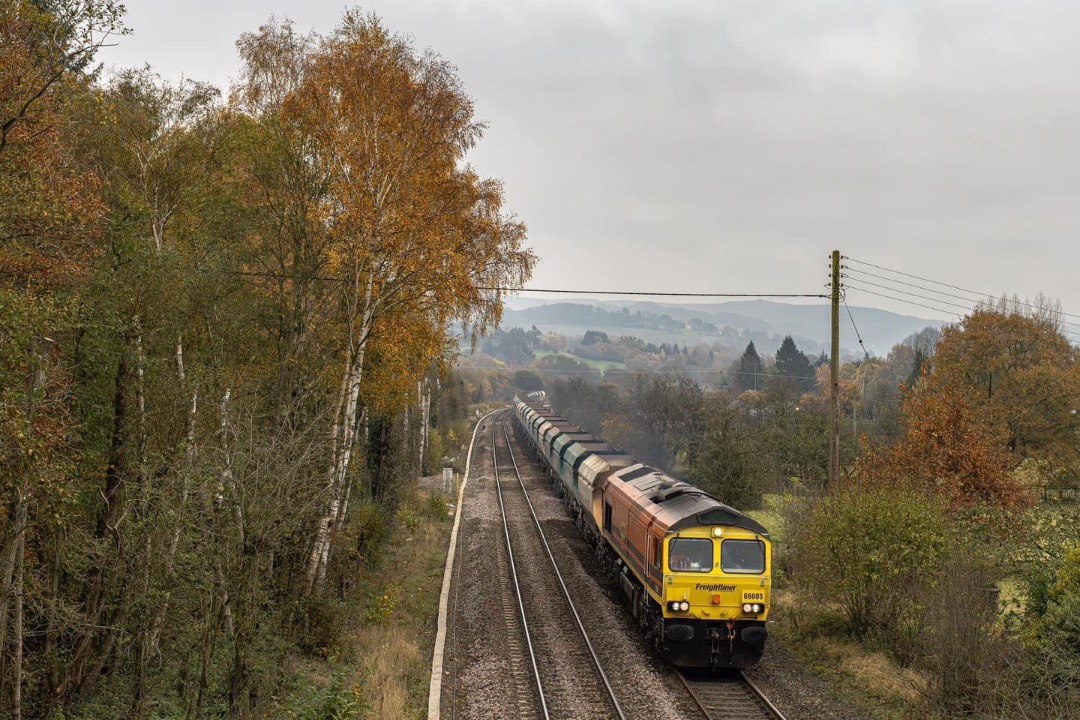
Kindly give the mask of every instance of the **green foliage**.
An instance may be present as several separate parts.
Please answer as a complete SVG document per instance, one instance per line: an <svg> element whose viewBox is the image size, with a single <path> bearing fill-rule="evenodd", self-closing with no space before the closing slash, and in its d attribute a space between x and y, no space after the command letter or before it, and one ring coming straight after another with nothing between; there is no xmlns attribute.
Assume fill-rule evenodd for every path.
<svg viewBox="0 0 1080 720"><path fill-rule="evenodd" d="M524 392L530 392L542 390L544 386L543 381L539 375L532 371L526 370L519 370L514 373L513 382L514 386Z"/></svg>
<svg viewBox="0 0 1080 720"><path fill-rule="evenodd" d="M390 530L385 508L375 502L364 502L357 509L349 525L349 535L354 539L352 543L358 554L358 561L362 564L377 553L379 549L389 536Z"/></svg>
<svg viewBox="0 0 1080 720"><path fill-rule="evenodd" d="M765 385L765 367L752 340L747 346L739 360L732 369L735 373L734 386L738 391L751 390L757 390Z"/></svg>
<svg viewBox="0 0 1080 720"><path fill-rule="evenodd" d="M858 638L877 637L884 640L890 650L907 660L913 627L922 611L920 594L933 585L935 574L950 544L950 529L943 508L931 499L908 491L878 488L870 489L851 487L819 499L807 515L805 524L790 538L798 582L814 597L836 601L843 611L849 632Z"/></svg>
<svg viewBox="0 0 1080 720"><path fill-rule="evenodd" d="M753 463L748 452L750 442L745 429L740 427L734 412L726 409L718 409L708 415L703 429L687 446L686 461L690 481L727 504L742 509L755 509L761 506L763 485L757 474L759 467Z"/></svg>
<svg viewBox="0 0 1080 720"><path fill-rule="evenodd" d="M811 364L805 353L798 349L792 337L788 335L783 340L776 353L774 370L778 381L790 383L795 387L805 390L810 390L815 386L816 381Z"/></svg>
<svg viewBox="0 0 1080 720"><path fill-rule="evenodd" d="M1071 557L1075 547L1080 546L1080 514L1070 507L1040 506L1017 517L1016 522L1019 529L1005 546L1006 568L1019 578L1024 588L1025 608L1023 615L1011 618L1019 628L1030 628L1029 620L1039 622L1049 611L1051 596L1051 589L1057 581L1064 558Z"/></svg>
<svg viewBox="0 0 1080 720"><path fill-rule="evenodd" d="M598 343L609 343L610 341L606 332L594 330L589 330L584 333L581 342L582 345L590 345Z"/></svg>
<svg viewBox="0 0 1080 720"><path fill-rule="evenodd" d="M294 720L359 720L365 717L368 706L363 690L363 683L357 683L349 687L343 677L335 677L329 685L310 687L292 703L298 708L287 711L288 717Z"/></svg>
<svg viewBox="0 0 1080 720"><path fill-rule="evenodd" d="M523 364L533 360L535 351L539 344L539 331L532 332L516 327L506 331L496 328L484 341L481 347L485 353L511 364Z"/></svg>
<svg viewBox="0 0 1080 720"><path fill-rule="evenodd" d="M471 401L465 379L442 376L455 344L450 329L488 330L501 312L501 294L481 288L522 284L536 259L524 244L524 226L504 211L501 185L458 162L481 134L454 68L354 11L332 36L299 36L288 23L272 22L240 40L246 66L227 108L214 87L193 81L168 82L148 70L119 71L103 83L91 67L95 53L122 25L123 6L112 0L16 0L0 4L0 420L0 625L0 706L26 717L267 717L286 682L287 663L303 653L337 654L345 616L367 592L359 571L376 565L394 525L411 531L429 514L445 518L445 498L396 511L418 469L424 431L434 433L426 458L460 457ZM350 167L393 162L372 171L401 181L372 208L350 176ZM329 690L306 717L353 717L348 690ZM505 400L512 393L507 373L474 389L487 400ZM370 284L356 296L345 295L365 282L327 283L351 270ZM370 129L394 134L372 158ZM374 606L379 618L393 611L392 596ZM13 707L11 689L22 684L22 707ZM536 329L513 339L536 344ZM408 108L433 107L422 121Z"/></svg>
<svg viewBox="0 0 1080 720"><path fill-rule="evenodd" d="M1050 647L1070 648L1076 659L1080 661L1080 544L1066 553L1057 569L1053 582L1047 584L1043 604L1037 626L1038 635Z"/></svg>
<svg viewBox="0 0 1080 720"><path fill-rule="evenodd" d="M402 589L401 585L392 583L385 586L381 592L377 592L369 598L369 604L365 614L366 621L374 624L385 623L390 619L399 602Z"/></svg>

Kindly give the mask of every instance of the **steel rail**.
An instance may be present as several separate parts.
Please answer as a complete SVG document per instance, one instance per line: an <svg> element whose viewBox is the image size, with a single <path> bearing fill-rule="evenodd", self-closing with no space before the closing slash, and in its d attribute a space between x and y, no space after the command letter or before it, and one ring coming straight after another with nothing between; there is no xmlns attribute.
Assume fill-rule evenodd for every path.
<svg viewBox="0 0 1080 720"><path fill-rule="evenodd" d="M569 607L591 656L598 673L607 691L619 719L627 720L614 691L591 642L559 569L533 505L517 464L507 428L504 424L503 433L514 469L541 541L552 565Z"/></svg>
<svg viewBox="0 0 1080 720"><path fill-rule="evenodd" d="M742 679L746 684L756 695L771 711L776 716L776 720L787 720L780 711L764 694L757 685L750 680L744 673L740 673Z"/></svg>
<svg viewBox="0 0 1080 720"><path fill-rule="evenodd" d="M508 553L512 579L524 630L527 648L538 690L542 712L545 720L550 720L549 711L542 684L527 620L516 568L510 535L508 519L505 510L498 466L496 441L497 437L496 430L500 415L493 419L492 428L492 450L493 464L499 503ZM512 412L508 410L501 415Z"/></svg>
<svg viewBox="0 0 1080 720"><path fill-rule="evenodd" d="M745 691L749 697L759 702L765 708L760 714L761 720L786 720L785 716L743 672L739 671L737 678L739 687ZM689 680L682 671L677 671L677 676L687 690L693 700L705 717L711 720L724 720L730 717L730 709L726 710L719 708L715 711L708 708L708 701L700 696L694 689L694 685L709 685L707 681ZM717 685L724 684L717 680Z"/></svg>

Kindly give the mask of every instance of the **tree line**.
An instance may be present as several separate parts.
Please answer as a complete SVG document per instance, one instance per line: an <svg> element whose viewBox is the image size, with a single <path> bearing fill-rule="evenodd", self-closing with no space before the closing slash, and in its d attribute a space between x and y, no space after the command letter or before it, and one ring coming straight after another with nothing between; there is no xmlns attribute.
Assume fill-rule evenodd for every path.
<svg viewBox="0 0 1080 720"><path fill-rule="evenodd" d="M333 646L336 608L359 591L350 581L365 545L363 518L393 508L402 479L433 465L430 437L459 327L474 339L496 325L503 306L495 288L521 287L535 263L521 222L505 211L502 184L477 173L465 160L484 130L453 66L431 51L420 52L373 17L351 10L329 35L303 34L287 21L273 20L236 41L244 69L226 98L205 82L163 80L145 67L102 76L93 59L102 45L123 32L123 5L108 0L4 1L0 5L0 486L0 702L13 716L252 717L268 714L286 678L283 657ZM447 414L465 416L456 399Z"/></svg>

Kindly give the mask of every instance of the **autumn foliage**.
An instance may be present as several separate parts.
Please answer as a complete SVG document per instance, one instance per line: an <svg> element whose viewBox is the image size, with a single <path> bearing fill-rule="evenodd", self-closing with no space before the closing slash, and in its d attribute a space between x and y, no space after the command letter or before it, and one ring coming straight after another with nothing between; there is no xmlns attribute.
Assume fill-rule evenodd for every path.
<svg viewBox="0 0 1080 720"><path fill-rule="evenodd" d="M942 495L953 509L975 506L1012 506L1023 501L1026 494L1010 474L1017 461L997 439L997 434L980 419L971 404L960 390L952 388L933 390L926 385L904 392L903 405L905 432L899 441L889 448L879 450L871 449L860 463L857 474L857 482L892 485L905 485Z"/></svg>
<svg viewBox="0 0 1080 720"><path fill-rule="evenodd" d="M453 65L386 28L377 18L349 10L338 28L325 36L297 33L288 21L273 21L238 41L244 71L226 103L217 87L194 81L167 82L148 68L97 74L93 53L122 27L123 6L109 0L0 0L0 715L14 717L274 717L285 712L275 704L294 679L284 659L291 653L331 650L343 628L337 614L363 598L362 576L378 542L363 530L373 522L390 524L411 480L441 448L438 423L441 377L462 340L496 325L505 291L523 285L535 264L523 223L506 210L502 185L468 165L467 155L484 131Z"/></svg>
<svg viewBox="0 0 1080 720"><path fill-rule="evenodd" d="M1005 306L980 308L957 324L944 327L932 357L914 386L902 391L902 435L892 447L870 447L858 467L858 478L870 482L911 483L943 494L953 507L990 506L1011 507L1031 498L1011 473L1024 458L1035 458L1042 467L1059 468L1076 464L1078 427L1076 408L1080 402L1080 364L1077 350L1060 334L1053 316Z"/></svg>
<svg viewBox="0 0 1080 720"><path fill-rule="evenodd" d="M1067 341L1052 318L1006 308L992 309L976 310L956 325L944 328L933 359L928 391L954 389L963 394L984 425L996 439L1022 458L1031 456L1059 461L1076 460L1076 439L1080 424L1076 410L1080 405L1080 352Z"/></svg>

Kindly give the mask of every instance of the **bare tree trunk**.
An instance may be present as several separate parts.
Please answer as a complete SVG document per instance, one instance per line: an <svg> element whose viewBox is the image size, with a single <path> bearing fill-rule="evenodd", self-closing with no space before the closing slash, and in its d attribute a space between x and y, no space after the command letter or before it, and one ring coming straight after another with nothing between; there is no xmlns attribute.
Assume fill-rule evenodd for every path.
<svg viewBox="0 0 1080 720"><path fill-rule="evenodd" d="M146 476L147 472L147 448L148 444L147 435L145 392L145 358L143 350L141 320L137 315L134 320L137 332L135 343L136 351L136 401L138 413L137 420L137 444L139 489L142 496L142 505L141 509L145 515L147 500Z"/></svg>
<svg viewBox="0 0 1080 720"><path fill-rule="evenodd" d="M25 532L20 532L17 543L18 548L16 568L14 615L14 651L12 689L12 720L22 720L22 694L24 642L23 633L23 606L25 551Z"/></svg>
<svg viewBox="0 0 1080 720"><path fill-rule="evenodd" d="M226 500L226 493L232 505L233 513L237 522L237 529L240 534L239 539L240 544L244 545L244 521L243 510L235 484L235 480L232 468L232 457L230 443L230 431L228 413L228 406L231 395L231 388L227 388L222 398L220 406L220 428L219 433L221 437L222 449L224 456L224 466L221 472L218 489L217 504L221 505Z"/></svg>
<svg viewBox="0 0 1080 720"><path fill-rule="evenodd" d="M179 473L181 489L179 505L172 535L169 544L165 561L165 574L171 583L174 574L176 554L179 546L189 494L188 476L193 470L197 455L195 443L198 406L198 388L192 391L185 442L186 465ZM171 602L171 589L167 593L163 603L151 622L148 647L148 653L159 652L159 640ZM176 359L178 376L182 386L186 385L186 377L184 369L182 339L178 337L176 352Z"/></svg>
<svg viewBox="0 0 1080 720"><path fill-rule="evenodd" d="M182 386L186 383L186 376L183 359L183 353L182 336L178 335L175 355L179 379Z"/></svg>
<svg viewBox="0 0 1080 720"><path fill-rule="evenodd" d="M21 472L17 491L9 552L3 568L3 594L0 598L0 651L6 654L7 640L8 598L13 594L14 614L12 641L14 645L12 689L12 720L22 720L22 693L24 648L23 625L25 578L25 545L30 487L29 477L34 468L28 464ZM31 372L28 383L26 417L24 434L28 440L33 440L37 406L45 391L47 359L54 341L44 337L34 337L31 347Z"/></svg>
<svg viewBox="0 0 1080 720"><path fill-rule="evenodd" d="M330 495L325 512L321 515L316 526L314 540L306 571L306 591L310 592L325 579L333 531L348 492L348 471L353 451L359 410L358 404L367 337L370 331L373 318L370 300L373 290L373 280L369 278L366 293L365 308L358 334L359 342L349 358L339 391L338 406L331 435L333 444L332 461L327 480L327 487Z"/></svg>
<svg viewBox="0 0 1080 720"><path fill-rule="evenodd" d="M22 468L14 507L11 514L15 521L11 525L11 533L5 543L6 551L3 564L0 568L0 653L6 648L9 603L14 589L14 578L23 548L27 517L27 507L29 488L29 476L33 467ZM44 337L34 337L30 348L31 372L28 379L26 401L26 414L24 434L29 442L34 436L34 425L37 407L41 396L45 390L47 357L55 341Z"/></svg>
<svg viewBox="0 0 1080 720"><path fill-rule="evenodd" d="M420 404L420 419L421 423L420 430L419 453L419 472L422 476L424 472L424 460L429 438L430 408L431 388L426 376L422 381L418 382L418 397Z"/></svg>
<svg viewBox="0 0 1080 720"><path fill-rule="evenodd" d="M342 383L338 414L335 420L332 436L334 441L333 461L328 474L327 485L330 495L325 512L320 516L316 529L315 537L306 573L306 590L310 593L325 577L331 542L331 531L341 509L346 492L348 470L352 455L363 359L363 347L352 359Z"/></svg>
<svg viewBox="0 0 1080 720"><path fill-rule="evenodd" d="M105 668L112 654L120 627L127 621L127 610L130 600L128 593L125 593L118 605L119 609L112 617L96 661L92 669L83 679L78 693L82 699L88 699L97 680Z"/></svg>
<svg viewBox="0 0 1080 720"><path fill-rule="evenodd" d="M22 486L16 498L13 514L15 522L11 524L11 531L6 541L4 562L0 577L0 625L0 659L6 660L6 649L8 642L8 629L10 601L13 600L15 589L15 575L20 539L22 531L20 519L23 515L22 498Z"/></svg>
<svg viewBox="0 0 1080 720"><path fill-rule="evenodd" d="M57 606L59 597L61 569L60 564L60 553L61 541L57 538L50 575L50 592L43 655L48 659L49 669L45 687L49 696L54 696L52 691L59 682L60 674L58 650L58 638L60 631L57 627ZM48 708L43 715L48 716Z"/></svg>
<svg viewBox="0 0 1080 720"><path fill-rule="evenodd" d="M113 416L113 428L110 448L106 470L105 487L102 495L105 505L99 516L97 531L97 537L102 538L112 532L119 547L118 525L125 484L121 469L124 439L124 427L126 419L126 408L124 382L127 372L127 351L121 352L114 381Z"/></svg>

